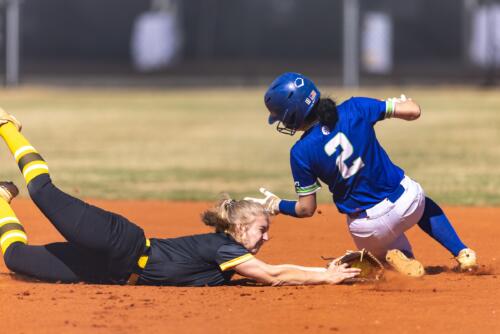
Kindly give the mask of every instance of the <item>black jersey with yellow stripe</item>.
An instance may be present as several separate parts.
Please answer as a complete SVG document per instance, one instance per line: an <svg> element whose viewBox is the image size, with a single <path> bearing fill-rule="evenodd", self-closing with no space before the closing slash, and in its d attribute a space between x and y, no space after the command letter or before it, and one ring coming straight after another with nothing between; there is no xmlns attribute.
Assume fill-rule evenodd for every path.
<svg viewBox="0 0 500 334"><path fill-rule="evenodd" d="M151 246L148 255L147 262L139 277L138 284L149 285L195 286L216 286L228 283L235 272L233 268L237 265L253 258L252 254L230 236L223 233L210 233L198 235L167 239L150 239Z"/></svg>

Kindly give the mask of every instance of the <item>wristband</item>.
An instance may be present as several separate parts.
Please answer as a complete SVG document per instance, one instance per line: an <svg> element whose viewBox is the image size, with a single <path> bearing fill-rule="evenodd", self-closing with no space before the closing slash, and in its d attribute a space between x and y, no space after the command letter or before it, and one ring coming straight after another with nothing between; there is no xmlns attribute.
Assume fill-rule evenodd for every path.
<svg viewBox="0 0 500 334"><path fill-rule="evenodd" d="M279 204L279 211L284 214L295 217L298 217L295 210L295 206L297 202L298 201L282 200L281 200Z"/></svg>
<svg viewBox="0 0 500 334"><path fill-rule="evenodd" d="M396 106L396 102L394 98L391 98L386 100L386 111L385 118L391 118L394 114Z"/></svg>

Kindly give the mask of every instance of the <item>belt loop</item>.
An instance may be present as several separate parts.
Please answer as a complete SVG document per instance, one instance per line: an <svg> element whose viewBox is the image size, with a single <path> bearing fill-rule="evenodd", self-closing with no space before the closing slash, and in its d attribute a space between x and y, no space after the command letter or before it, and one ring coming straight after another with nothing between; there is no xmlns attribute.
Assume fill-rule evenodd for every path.
<svg viewBox="0 0 500 334"><path fill-rule="evenodd" d="M126 283L128 285L136 285L139 278L139 274L133 272L129 277L129 278Z"/></svg>

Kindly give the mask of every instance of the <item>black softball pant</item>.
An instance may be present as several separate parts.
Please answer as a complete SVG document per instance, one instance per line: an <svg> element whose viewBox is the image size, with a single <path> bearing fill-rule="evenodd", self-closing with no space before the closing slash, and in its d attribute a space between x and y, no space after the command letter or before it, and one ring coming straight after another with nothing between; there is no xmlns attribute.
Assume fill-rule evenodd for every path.
<svg viewBox="0 0 500 334"><path fill-rule="evenodd" d="M12 244L4 255L4 259L7 267L14 272L46 281L104 283L125 283L145 249L146 242L143 230L120 215L100 209L71 196L58 189L52 182L48 174L42 174L31 181L28 185L29 194L36 205L67 241L39 246L26 245L21 243Z"/></svg>

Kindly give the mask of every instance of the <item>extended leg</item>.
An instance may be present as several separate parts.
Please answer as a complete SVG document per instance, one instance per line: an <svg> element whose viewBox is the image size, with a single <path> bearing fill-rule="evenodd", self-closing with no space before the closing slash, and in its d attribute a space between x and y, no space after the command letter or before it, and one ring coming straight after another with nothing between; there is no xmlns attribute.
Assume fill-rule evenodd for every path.
<svg viewBox="0 0 500 334"><path fill-rule="evenodd" d="M19 125L16 126L15 124L11 122L1 123L3 115L4 118L11 115L6 114L4 110L0 110L0 135L5 141L9 149L13 155L19 168L25 179L27 184L34 178L42 174L47 174L49 173L47 164L41 156L36 150L18 130Z"/></svg>
<svg viewBox="0 0 500 334"><path fill-rule="evenodd" d="M1 249L4 256L4 261L9 269L15 272L44 280L53 281L76 282L81 280L77 272L82 274L86 272L97 272L90 270L78 270L79 268L93 266L97 265L99 258L97 257L91 261L86 261L89 257L78 251L74 246L67 245L27 246L27 237L23 227L10 206L9 203L18 193L17 187L12 183L4 182L0 182L0 239Z"/></svg>
<svg viewBox="0 0 500 334"><path fill-rule="evenodd" d="M2 192L0 195L0 243L2 254L5 254L8 250L13 244L18 243L26 244L28 239L23 227L19 220L16 216L14 212L11 208L9 204L10 199L8 195L6 197Z"/></svg>
<svg viewBox="0 0 500 334"><path fill-rule="evenodd" d="M462 242L451 224L441 208L430 198L426 197L425 209L422 217L418 223L419 227L453 254L463 270L470 269L476 265L476 253L470 249Z"/></svg>
<svg viewBox="0 0 500 334"><path fill-rule="evenodd" d="M63 192L53 185L50 178L47 164L36 150L19 131L19 126L10 120L4 121L10 116L0 109L0 135L6 142L17 163L26 181L30 195L37 206L56 228L69 242L93 252L101 252L106 254L110 262L110 266L115 267L119 276L125 273L145 247L145 239L143 230L123 217L88 204Z"/></svg>
<svg viewBox="0 0 500 334"><path fill-rule="evenodd" d="M76 282L99 283L112 283L109 278L107 264L105 257L101 256L97 253L92 253L81 249L67 242L65 243L55 243L42 246L34 246L17 243L13 244L7 251L4 256L4 260L7 267L13 272L41 280L51 282L76 283Z"/></svg>
<svg viewBox="0 0 500 334"><path fill-rule="evenodd" d="M451 252L455 257L463 249L468 248L462 242L455 231L453 227L442 210L433 200L428 197L426 197L425 209L422 217L418 223L418 226L434 239Z"/></svg>
<svg viewBox="0 0 500 334"><path fill-rule="evenodd" d="M68 241L96 251L104 251L117 244L116 238L123 230L140 229L120 216L90 205L63 192L53 185L49 174L48 165L37 151L19 131L18 126L9 121L2 124L0 115L0 135L7 144L25 178L29 192L34 202L42 212ZM3 117L12 117L1 110Z"/></svg>

